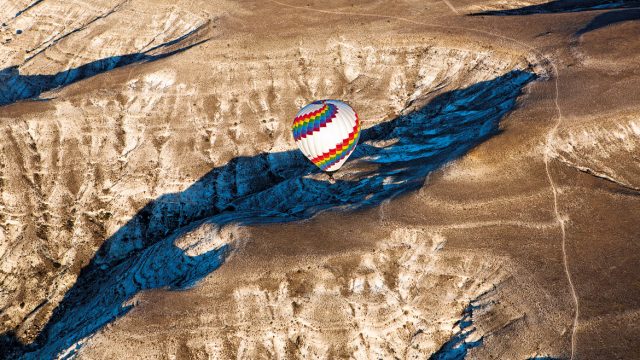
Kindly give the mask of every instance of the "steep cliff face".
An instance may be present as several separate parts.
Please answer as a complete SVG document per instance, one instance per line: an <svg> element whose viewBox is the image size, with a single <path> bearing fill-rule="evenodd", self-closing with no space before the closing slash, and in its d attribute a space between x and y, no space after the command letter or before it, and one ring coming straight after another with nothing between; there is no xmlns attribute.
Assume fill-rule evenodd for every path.
<svg viewBox="0 0 640 360"><path fill-rule="evenodd" d="M145 13L145 7L131 2L115 3L97 2L80 4L76 2L44 3L38 1L28 4L9 4L3 8L2 29L3 45L0 49L0 102L4 133L2 141L2 197L3 239L0 249L2 256L2 327L5 332L21 322L25 326L23 334L28 338L35 336L48 317L47 313L58 303L83 266L87 264L104 236L109 234L108 224L114 214L108 190L126 173L126 155L134 148L137 137L125 130L132 119L123 119L124 104L102 97L108 90L100 86L81 89L74 100L57 103L54 99L10 105L17 101L36 98L48 91L74 83L132 63L151 62L187 49L203 38L202 33L211 21L195 14L169 5L157 5L162 11ZM172 79L150 76L148 82L155 88L166 86ZM119 107L116 117L107 114ZM146 105L152 105L154 99L147 99Z"/></svg>
<svg viewBox="0 0 640 360"><path fill-rule="evenodd" d="M85 2L11 1L0 10L0 327L7 354L31 358L78 354L90 358L153 356L269 358L402 357L464 358L468 351L479 357L572 356L576 340L595 332L586 318L584 329L573 320L575 288L589 315L601 323L607 298L598 297L582 275L571 285L571 273L597 274L581 244L599 246L588 219L597 214L620 233L613 242L622 244L606 263L638 262L623 252L636 228L630 219L637 208L640 121L629 91L638 81L633 69L623 67L638 60L601 51L592 41L610 36L607 26L592 30L578 8L543 7L539 2L422 5L409 1L392 9L383 1L290 8L276 2ZM362 142L346 166L331 179L317 171L296 149L290 134L290 119L299 107L321 97L347 100L363 118ZM528 29L513 17L536 13L575 12L566 28L553 27L554 20L531 21ZM482 17L459 17L459 12L491 11ZM622 301L615 308L635 312L635 303ZM610 292L630 296L621 284ZM589 193L600 200L597 206L588 202ZM592 92L617 95L597 99ZM543 33L549 26L560 34Z"/></svg>
<svg viewBox="0 0 640 360"><path fill-rule="evenodd" d="M278 170L284 166L267 157L261 164L240 160L210 180L203 181L199 191L164 199L144 208L148 215L139 225L126 226L127 221L149 201L164 193L182 190L205 171L241 155L292 149L288 119L291 110L315 98L348 98L359 104L367 127L413 108L447 89L462 88L526 66L526 58L464 49L451 49L433 44L420 46L364 45L343 40L329 41L325 48L294 48L259 56L236 56L232 62L221 58L205 70L212 83L191 82L200 74L183 76L165 63L137 65L135 77L128 68L118 71L108 88L82 89L77 83L52 100L32 105L40 110L36 117L29 113L5 119L3 159L3 205L6 212L4 265L7 312L7 329L21 322L37 307L44 314L54 308L82 268L107 238L114 238L106 250L110 262L119 261L191 222L223 211L234 200L275 185L283 175ZM450 109L432 109L441 113L443 125L449 117L461 117L466 106L474 108L475 118L499 115L502 101L512 101L523 78L518 75L495 84L499 89L479 89L471 97L487 95L486 107L464 104L473 100L461 95L458 103L449 104ZM271 169L273 179L251 180L260 169ZM48 317L41 315L29 334L36 334ZM417 124L404 130L407 135L421 127ZM386 154L385 162L397 161L392 155ZM29 282L18 281L28 273ZM399 148L395 151L400 157L404 151ZM184 45L179 41L173 46L180 48ZM305 162L298 161L306 172Z"/></svg>
<svg viewBox="0 0 640 360"><path fill-rule="evenodd" d="M450 338L452 329L460 330L460 341L451 347L462 353L465 346L471 348L481 345L483 333L475 332L470 312L460 320L460 309L467 307L475 310L492 306L490 298L494 286L505 281L510 267L503 259L463 253L451 254L442 251L447 240L432 229L399 228L380 241L376 248L334 255L321 262L298 262L283 273L262 273L250 271L234 285L218 281L206 281L203 285L209 290L198 295L199 301L215 303L215 307L205 310L197 306L192 308L201 326L189 328L190 335L164 344L164 351L193 357L226 358L234 357L309 358L353 357L358 358L412 357L427 358L438 351ZM147 346L162 336L163 330L154 324L152 330L123 347L100 354L90 349L82 354L89 358L123 356L137 346ZM113 341L111 335L97 339L97 345ZM270 270L276 268L259 260L257 265ZM451 305L441 309L442 301Z"/></svg>

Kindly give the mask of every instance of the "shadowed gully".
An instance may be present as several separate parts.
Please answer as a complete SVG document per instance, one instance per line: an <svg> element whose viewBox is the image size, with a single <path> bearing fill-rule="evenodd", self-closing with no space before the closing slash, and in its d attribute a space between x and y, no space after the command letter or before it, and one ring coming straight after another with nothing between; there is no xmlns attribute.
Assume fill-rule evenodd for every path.
<svg viewBox="0 0 640 360"><path fill-rule="evenodd" d="M202 40L191 44L185 44L178 48L173 48L174 45L180 45L194 37L204 25L175 39L156 46L144 52L113 56L93 61L84 65L51 75L21 75L17 66L13 66L0 70L0 106L11 104L21 100L36 99L44 92L69 85L76 82L117 68L136 63L153 62L185 51L206 41Z"/></svg>
<svg viewBox="0 0 640 360"><path fill-rule="evenodd" d="M387 199L420 188L430 172L459 157L483 141L499 133L499 121L514 107L523 87L537 77L533 73L516 70L490 80L437 96L423 107L392 120L363 130L360 144L345 167L350 180L337 179L333 182L318 180L318 170L296 150L236 158L225 165L213 169L184 191L164 195L149 203L103 244L89 264L81 272L75 284L67 293L40 334L32 344L22 345L10 334L4 334L0 343L7 351L4 358L49 358L76 346L78 342L131 309L127 302L140 291L157 288L182 289L193 285L221 265L232 244L222 245L201 255L191 256L175 245L176 239L205 224L219 228L229 224L247 225L296 221L309 218L322 211L331 209L345 211L375 206ZM74 347L65 354L73 353Z"/></svg>
<svg viewBox="0 0 640 360"><path fill-rule="evenodd" d="M576 32L576 35L579 36L589 32L597 30L604 27L623 22L633 21L636 20L640 20L640 9L630 9L626 10L611 11L601 14L595 17L583 28Z"/></svg>
<svg viewBox="0 0 640 360"><path fill-rule="evenodd" d="M493 15L499 15L503 16L512 15L527 15L547 13L562 13L586 11L593 10L616 9L640 7L640 0L555 0L543 4L526 6L520 8L505 10L482 11L478 13L470 14L470 16Z"/></svg>

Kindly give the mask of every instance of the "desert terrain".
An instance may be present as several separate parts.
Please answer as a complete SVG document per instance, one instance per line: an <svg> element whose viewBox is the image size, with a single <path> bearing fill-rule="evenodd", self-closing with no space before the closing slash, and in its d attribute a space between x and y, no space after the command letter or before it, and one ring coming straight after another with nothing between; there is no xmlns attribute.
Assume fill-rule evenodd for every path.
<svg viewBox="0 0 640 360"><path fill-rule="evenodd" d="M562 0L305 0L1 0L0 15L0 358L7 359L491 359L639 359L640 355L640 5L639 1ZM318 99L343 99L357 111L363 124L359 145L344 166L329 178L303 156L294 143L290 125L299 108Z"/></svg>

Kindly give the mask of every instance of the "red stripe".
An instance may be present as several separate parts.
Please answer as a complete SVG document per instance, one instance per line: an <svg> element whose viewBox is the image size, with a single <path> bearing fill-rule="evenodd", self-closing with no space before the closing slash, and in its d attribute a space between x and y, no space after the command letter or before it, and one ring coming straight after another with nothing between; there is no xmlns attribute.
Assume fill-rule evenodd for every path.
<svg viewBox="0 0 640 360"><path fill-rule="evenodd" d="M325 103L321 108L315 111L301 115L295 118L293 123L295 126L297 122L300 122L310 118L319 114L326 110L327 106Z"/></svg>
<svg viewBox="0 0 640 360"><path fill-rule="evenodd" d="M359 130L359 120L356 114L356 123L354 127L348 137L335 147L328 152L318 156L318 157L312 159L311 161L315 163L320 162L326 158L328 158L336 154L340 150L348 146L349 142L354 139Z"/></svg>

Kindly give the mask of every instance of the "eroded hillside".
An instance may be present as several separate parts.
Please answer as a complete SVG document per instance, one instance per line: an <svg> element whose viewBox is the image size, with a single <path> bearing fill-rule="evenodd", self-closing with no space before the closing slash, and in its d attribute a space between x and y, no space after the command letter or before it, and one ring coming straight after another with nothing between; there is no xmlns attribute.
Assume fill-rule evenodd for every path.
<svg viewBox="0 0 640 360"><path fill-rule="evenodd" d="M628 20L601 25L589 9L533 4L463 4L406 2L392 10L382 1L289 7L280 3L96 1L89 4L43 1L14 3L2 10L0 89L2 212L0 324L7 355L38 359L63 354L94 358L183 356L187 358L331 358L338 357L463 358L468 352L477 357L528 358L538 356L590 358L589 354L629 354L635 345L590 350L582 345L591 337L635 327L606 320L635 315L633 240L637 227L640 124L632 90L639 80L632 56L617 56L592 45L618 28L631 33L638 25ZM290 134L290 119L299 107L318 98L340 98L354 106L365 123L360 146L333 180L318 172L296 149ZM603 292L595 285L615 277L623 280ZM520 25L530 8L544 15ZM596 264L597 254L607 250L606 259ZM555 17L567 20L561 28Z"/></svg>

